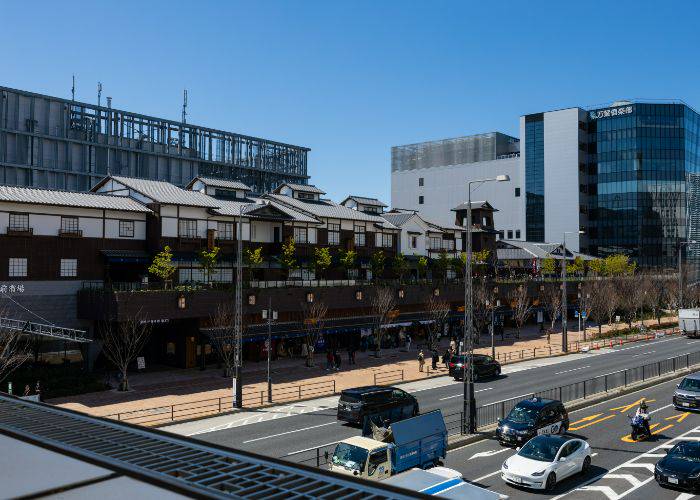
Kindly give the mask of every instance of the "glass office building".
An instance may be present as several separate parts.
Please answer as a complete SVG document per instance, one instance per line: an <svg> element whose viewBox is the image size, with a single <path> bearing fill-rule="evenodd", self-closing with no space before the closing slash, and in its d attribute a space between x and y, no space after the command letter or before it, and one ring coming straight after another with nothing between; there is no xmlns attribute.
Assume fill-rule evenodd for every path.
<svg viewBox="0 0 700 500"><path fill-rule="evenodd" d="M543 112L525 116L525 189L526 197L525 204L526 236L529 241L545 242L544 184L544 117Z"/></svg>
<svg viewBox="0 0 700 500"><path fill-rule="evenodd" d="M680 241L700 240L700 162L698 147L700 136L700 115L685 104L615 103L612 107L588 112L587 131L587 163L581 166L581 190L588 194L587 251L602 257L616 252L628 255L644 267L671 267L677 265L677 254ZM697 249L690 247L687 254L692 259L698 257Z"/></svg>

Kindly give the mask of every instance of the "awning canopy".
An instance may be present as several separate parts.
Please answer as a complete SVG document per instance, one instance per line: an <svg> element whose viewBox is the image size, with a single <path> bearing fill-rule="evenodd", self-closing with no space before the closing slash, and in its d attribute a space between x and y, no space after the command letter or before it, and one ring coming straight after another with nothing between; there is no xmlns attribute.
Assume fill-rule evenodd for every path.
<svg viewBox="0 0 700 500"><path fill-rule="evenodd" d="M146 264L151 262L151 258L148 252L141 250L101 250L102 255L106 258L108 262L135 263L139 263Z"/></svg>

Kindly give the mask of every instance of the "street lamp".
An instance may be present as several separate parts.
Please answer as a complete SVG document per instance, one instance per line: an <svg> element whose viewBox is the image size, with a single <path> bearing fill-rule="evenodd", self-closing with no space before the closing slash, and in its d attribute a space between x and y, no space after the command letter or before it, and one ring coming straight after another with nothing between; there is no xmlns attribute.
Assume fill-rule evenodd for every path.
<svg viewBox="0 0 700 500"><path fill-rule="evenodd" d="M268 336L266 343L267 357L267 382L268 402L272 404L272 394L271 371L271 350L272 346L271 341L271 328L273 321L276 321L278 316L278 312L273 310L271 306L271 298L270 296L267 309L262 311L262 318L267 320Z"/></svg>
<svg viewBox="0 0 700 500"><path fill-rule="evenodd" d="M689 240L691 241L680 242L678 252L678 278L679 292L678 309L680 310L683 306L683 289L682 266L682 249L684 245L691 245L696 244L696 240Z"/></svg>
<svg viewBox="0 0 700 500"><path fill-rule="evenodd" d="M465 287L464 296L464 321L463 344L467 350L467 357L464 364L463 377L463 413L464 421L462 430L463 434L476 432L476 405L473 378L473 336L472 332L473 314L472 285L472 211L471 202L472 184L480 185L487 182L505 182L510 180L509 175L499 175L493 178L468 181L467 217L465 221L466 231Z"/></svg>
<svg viewBox="0 0 700 500"><path fill-rule="evenodd" d="M584 234L583 229L578 231L568 231L563 233L563 250L561 271L562 285L562 352L568 352L567 311L568 308L567 303L566 269L566 234Z"/></svg>
<svg viewBox="0 0 700 500"><path fill-rule="evenodd" d="M233 389L234 407L238 408L242 408L242 382L241 378L242 374L242 290L243 285L242 274L242 239L243 235L242 230L243 221L242 217L244 204L239 205L239 212L237 234L236 282L235 293L235 303L234 330L236 345L234 374L232 383Z"/></svg>

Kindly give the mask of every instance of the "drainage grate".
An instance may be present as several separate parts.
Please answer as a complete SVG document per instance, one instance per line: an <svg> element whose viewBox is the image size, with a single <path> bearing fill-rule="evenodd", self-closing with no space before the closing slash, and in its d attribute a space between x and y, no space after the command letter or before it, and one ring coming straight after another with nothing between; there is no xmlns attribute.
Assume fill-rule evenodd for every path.
<svg viewBox="0 0 700 500"><path fill-rule="evenodd" d="M428 498L423 495L402 490L386 485L361 482L319 470L239 451L222 449L192 440L84 415L71 411L0 394L0 431L63 451L91 462L138 477L143 477L195 496L219 498L286 499L389 499Z"/></svg>

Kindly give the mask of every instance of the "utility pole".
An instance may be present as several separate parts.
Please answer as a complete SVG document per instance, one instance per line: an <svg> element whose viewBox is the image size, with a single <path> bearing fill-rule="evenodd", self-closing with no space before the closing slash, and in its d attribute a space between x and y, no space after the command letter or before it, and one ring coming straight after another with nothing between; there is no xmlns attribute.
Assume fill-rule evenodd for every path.
<svg viewBox="0 0 700 500"><path fill-rule="evenodd" d="M580 230L576 232L571 231L564 232L563 239L563 250L561 270L562 288L562 313L561 311L562 319L562 352L568 352L568 332L567 315L568 311L567 298L567 287L566 274L567 260L566 237L567 234L583 234L583 231Z"/></svg>
<svg viewBox="0 0 700 500"><path fill-rule="evenodd" d="M267 310L263 310L263 319L267 319L268 334L266 350L267 350L267 382L268 402L272 404L272 393L271 370L271 351L272 347L271 340L271 327L273 321L277 320L278 315L277 311L272 311L271 300L270 296Z"/></svg>
<svg viewBox="0 0 700 500"><path fill-rule="evenodd" d="M99 108L101 106L101 102L102 86L101 82L98 82L97 88L98 92L98 97L97 104Z"/></svg>
<svg viewBox="0 0 700 500"><path fill-rule="evenodd" d="M236 339L235 367L233 381L233 389L234 407L238 408L242 408L242 314L242 288L243 284L242 275L242 239L243 235L242 231L243 219L242 221L243 203L239 208L239 213L237 233L237 249L236 272L235 301L235 309L234 330Z"/></svg>
<svg viewBox="0 0 700 500"><path fill-rule="evenodd" d="M72 78L72 86L71 90L72 96L72 101L75 101L75 76L73 73Z"/></svg>
<svg viewBox="0 0 700 500"><path fill-rule="evenodd" d="M682 249L684 245L689 245L697 243L695 240L689 240L691 241L680 242L678 252L678 282L679 292L678 307L679 310L683 308L683 287L682 264Z"/></svg>
<svg viewBox="0 0 700 500"><path fill-rule="evenodd" d="M463 434L471 434L476 432L476 406L473 377L473 335L472 331L473 317L472 282L472 215L471 200L472 184L480 185L487 182L502 182L511 180L508 175L499 175L493 178L469 181L468 186L467 216L465 223L466 229L465 233L466 237L465 281L464 300L464 323L463 344L467 351L463 372Z"/></svg>

